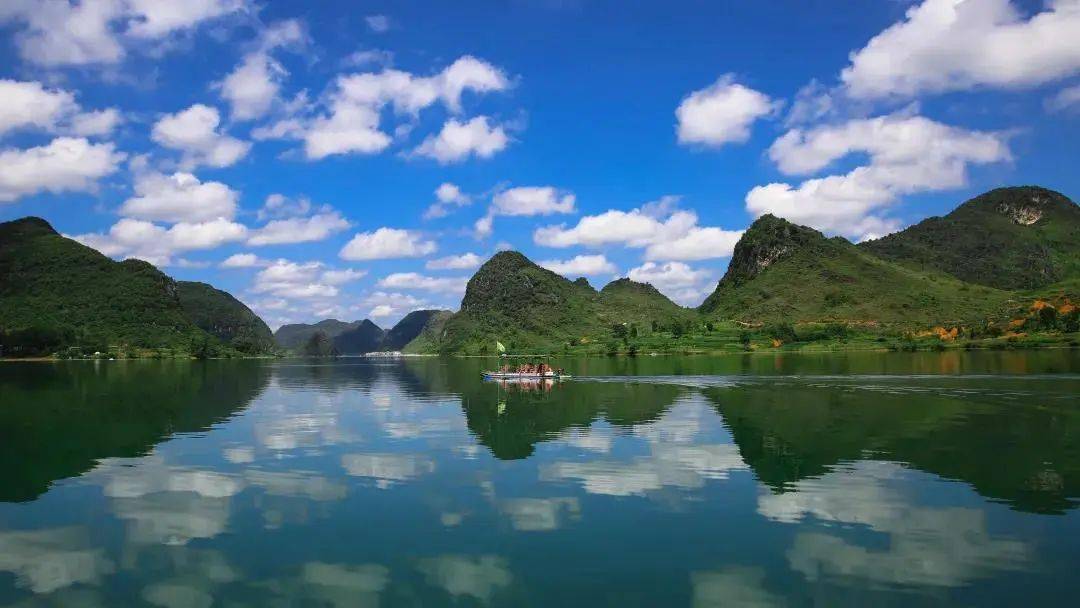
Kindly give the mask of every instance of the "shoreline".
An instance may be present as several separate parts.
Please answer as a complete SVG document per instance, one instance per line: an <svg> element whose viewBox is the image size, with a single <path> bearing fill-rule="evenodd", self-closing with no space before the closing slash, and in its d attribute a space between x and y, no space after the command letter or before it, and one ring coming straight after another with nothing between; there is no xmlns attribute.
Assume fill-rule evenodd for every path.
<svg viewBox="0 0 1080 608"><path fill-rule="evenodd" d="M106 359L100 358L18 357L0 357L0 363L29 362L96 361L222 361L279 360L295 361L300 360L357 359L380 361L427 358L528 359L547 358L632 358L693 356L800 355L816 355L862 353L939 353L959 351L1009 351L1080 350L1080 345L1071 340L1037 344L1022 344L1003 342L984 344L967 343L951 344L919 345L913 348L894 348L878 346L866 347L821 347L812 343L782 347L753 348L749 350L696 350L692 349L644 352L589 353L555 352L527 354L508 354L500 356L490 354L434 353L409 353L394 357L361 355L345 355L334 357L263 356L205 358L187 358L133 357Z"/></svg>

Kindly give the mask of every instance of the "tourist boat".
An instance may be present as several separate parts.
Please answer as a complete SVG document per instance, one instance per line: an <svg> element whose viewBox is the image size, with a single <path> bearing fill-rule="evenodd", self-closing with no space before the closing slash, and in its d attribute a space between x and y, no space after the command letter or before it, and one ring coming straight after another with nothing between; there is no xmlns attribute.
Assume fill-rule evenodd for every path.
<svg viewBox="0 0 1080 608"><path fill-rule="evenodd" d="M489 371L483 371L482 375L484 379L493 380L559 380L571 378L570 374L548 373L533 373L511 372Z"/></svg>

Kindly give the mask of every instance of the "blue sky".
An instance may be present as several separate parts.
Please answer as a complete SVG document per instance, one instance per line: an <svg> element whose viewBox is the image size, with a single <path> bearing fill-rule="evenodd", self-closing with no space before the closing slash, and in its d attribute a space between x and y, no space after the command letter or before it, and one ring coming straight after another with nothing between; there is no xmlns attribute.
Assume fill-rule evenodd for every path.
<svg viewBox="0 0 1080 608"><path fill-rule="evenodd" d="M495 250L512 247L570 277L586 275L597 288L619 275L648 281L683 304L697 305L722 275L739 232L766 211L854 240L878 236L950 209L974 194L1002 185L1040 184L1075 196L1080 80L1080 2L984 0L747 3L543 1L489 2L298 2L102 0L62 1L10 0L0 12L0 221L34 214L111 256L146 258L177 278L206 281L240 297L271 323L369 317L386 327L415 307L457 307L466 278Z"/></svg>

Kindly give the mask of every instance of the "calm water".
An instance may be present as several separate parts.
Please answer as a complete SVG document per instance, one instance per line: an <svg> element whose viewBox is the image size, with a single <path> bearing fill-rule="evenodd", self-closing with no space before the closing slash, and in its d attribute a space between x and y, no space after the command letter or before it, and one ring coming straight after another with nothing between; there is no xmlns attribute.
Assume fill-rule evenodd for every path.
<svg viewBox="0 0 1080 608"><path fill-rule="evenodd" d="M479 381L485 361L421 359L401 362L91 362L0 364L0 606L454 606L1005 605L1073 605L1080 589L1080 352L1052 352L606 359L559 362L580 377L553 387L503 386Z"/></svg>

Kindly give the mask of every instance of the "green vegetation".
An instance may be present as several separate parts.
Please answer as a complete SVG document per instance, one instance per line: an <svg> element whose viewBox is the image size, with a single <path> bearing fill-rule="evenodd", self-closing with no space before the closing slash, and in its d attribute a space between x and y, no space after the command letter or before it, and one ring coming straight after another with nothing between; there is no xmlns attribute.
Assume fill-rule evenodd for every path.
<svg viewBox="0 0 1080 608"><path fill-rule="evenodd" d="M714 292L699 308L709 318L750 322L833 322L872 327L884 325L914 328L940 324L953 324L1006 316L1005 303L1012 297L1009 293L978 285L971 285L934 270L919 270L878 258L841 238L827 238L816 231L767 215L756 220L736 246L729 269Z"/></svg>
<svg viewBox="0 0 1080 608"><path fill-rule="evenodd" d="M238 301L208 286L184 286L143 261L134 259L118 262L59 234L44 220L31 217L0 224L0 344L5 355L83 357L97 353L115 357L138 356L179 357L198 356L232 356L268 352L268 342L257 342L259 320ZM226 314L224 319L215 318L218 313Z"/></svg>
<svg viewBox="0 0 1080 608"><path fill-rule="evenodd" d="M442 310L417 310L409 313L390 329L386 331L380 349L388 351L399 351L419 336L432 321L438 317L444 317L452 313Z"/></svg>
<svg viewBox="0 0 1080 608"><path fill-rule="evenodd" d="M338 356L340 353L333 343L331 338L321 331L315 331L308 339L301 350L301 354L306 357L316 357L321 358Z"/></svg>
<svg viewBox="0 0 1080 608"><path fill-rule="evenodd" d="M333 345L337 352L344 354L361 354L380 350L385 336L385 331L369 320L366 319L357 323L356 326L337 335L332 338Z"/></svg>
<svg viewBox="0 0 1080 608"><path fill-rule="evenodd" d="M597 292L584 281L571 281L532 262L520 253L509 251L495 254L470 280L459 312L428 327L407 350L415 352L433 351L448 353L486 354L493 351L497 338L512 352L549 352L562 351L585 352L621 352L636 346L637 341L670 333L686 333L702 324L695 312L676 305L650 286L622 279Z"/></svg>
<svg viewBox="0 0 1080 608"><path fill-rule="evenodd" d="M513 354L619 354L779 350L997 348L1079 344L1076 310L1070 299L1080 300L1080 212L1072 201L1049 190L1029 187L998 189L970 201L944 218L933 218L880 241L859 245L768 215L758 218L737 244L728 269L716 289L696 311L677 306L652 287L620 278L597 292L585 280L570 281L534 264L518 252L503 252L490 259L469 282L460 312L428 324L407 351L491 355L497 339Z"/></svg>
<svg viewBox="0 0 1080 608"><path fill-rule="evenodd" d="M944 217L932 217L904 230L877 240L860 244L861 248L879 257L919 268L933 268L968 282L1004 289L1028 289L1042 287L1070 278L1080 278L1080 207L1060 193L1037 187L1012 187L993 190L966 202Z"/></svg>
<svg viewBox="0 0 1080 608"><path fill-rule="evenodd" d="M181 306L187 317L199 328L217 338L223 343L245 354L258 354L272 352L275 347L273 336L265 322L241 302L228 293L217 289L205 283L181 281L176 284Z"/></svg>
<svg viewBox="0 0 1080 608"><path fill-rule="evenodd" d="M285 351L299 352L316 332L321 332L331 339L360 325L361 321L345 322L334 319L327 319L314 324L289 324L281 326L274 334L274 338L278 346Z"/></svg>

